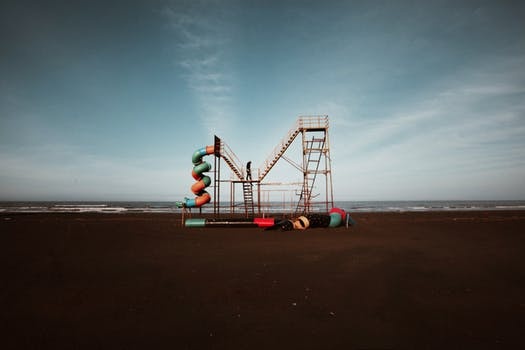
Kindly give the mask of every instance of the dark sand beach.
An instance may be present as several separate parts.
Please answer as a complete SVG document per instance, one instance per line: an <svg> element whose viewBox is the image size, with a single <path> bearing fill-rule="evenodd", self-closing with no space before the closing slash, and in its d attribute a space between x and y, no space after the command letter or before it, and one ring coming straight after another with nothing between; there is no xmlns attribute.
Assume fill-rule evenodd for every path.
<svg viewBox="0 0 525 350"><path fill-rule="evenodd" d="M0 349L131 349L136 348L215 349L404 349L523 348L525 323L525 211L466 212L387 213L361 213L353 215L357 227L284 232L249 228L180 228L180 216L167 214L0 214L1 337Z"/></svg>

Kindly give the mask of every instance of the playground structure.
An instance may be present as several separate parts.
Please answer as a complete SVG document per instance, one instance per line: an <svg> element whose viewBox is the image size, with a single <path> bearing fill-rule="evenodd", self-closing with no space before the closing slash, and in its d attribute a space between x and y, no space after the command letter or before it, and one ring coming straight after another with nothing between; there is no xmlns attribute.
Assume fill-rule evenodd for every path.
<svg viewBox="0 0 525 350"><path fill-rule="evenodd" d="M206 146L195 151L192 157L193 166L192 175L196 182L190 187L196 198L187 198L183 201L177 202L177 206L184 210L194 208L201 209L203 205L212 201L214 217L218 218L226 211L231 214L238 212L240 207L246 218L251 218L272 211L271 202L263 200L263 195L268 193L277 186L295 186L293 190L297 198L295 202L291 201L290 212L295 215L303 215L316 212L323 212L328 213L333 207L333 194L329 136L329 120L327 115L322 116L301 116L259 168L250 170L240 164L246 164L240 161L228 145L215 135L213 145ZM281 159L287 162L301 174L302 181L289 184L278 183L266 181L266 177L274 167ZM298 141L302 155L300 160L294 160L289 155L292 145L297 146ZM221 189L225 184L229 185L229 201L227 205L220 200ZM222 178L222 166L224 162L230 170L230 176L227 180ZM239 185L242 190L242 201L238 201L236 197ZM213 156L213 166L203 158L207 156ZM213 201L206 189L213 188ZM203 173L213 171L213 180ZM212 226L214 221L209 221Z"/></svg>

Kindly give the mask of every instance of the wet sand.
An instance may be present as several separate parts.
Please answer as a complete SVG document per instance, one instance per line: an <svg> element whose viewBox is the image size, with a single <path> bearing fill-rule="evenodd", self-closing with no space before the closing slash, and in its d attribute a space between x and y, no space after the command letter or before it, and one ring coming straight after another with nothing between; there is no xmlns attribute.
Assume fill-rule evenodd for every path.
<svg viewBox="0 0 525 350"><path fill-rule="evenodd" d="M523 348L525 323L525 212L488 211L481 212L387 213L360 213L352 216L358 222L356 227L285 232L248 228L180 228L180 216L167 214L0 214L0 292L2 336L0 342L1 349L97 349L169 348L174 349L324 349Z"/></svg>

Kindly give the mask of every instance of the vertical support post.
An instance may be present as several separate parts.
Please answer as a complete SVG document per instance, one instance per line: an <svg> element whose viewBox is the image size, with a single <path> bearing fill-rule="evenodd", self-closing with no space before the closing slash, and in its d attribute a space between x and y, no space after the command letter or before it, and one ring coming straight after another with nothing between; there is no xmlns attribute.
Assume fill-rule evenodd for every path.
<svg viewBox="0 0 525 350"><path fill-rule="evenodd" d="M214 180L214 215L218 216L220 213L220 170L221 142L220 138L214 135L214 170L214 175L215 173Z"/></svg>
<svg viewBox="0 0 525 350"><path fill-rule="evenodd" d="M303 209L304 213L309 211L308 204L308 198L307 200L308 195L307 190L308 192L307 167L307 161L306 150L307 146L306 131L304 128L301 128L302 142L302 158L303 156L302 162L303 182L302 187L301 196L300 200L302 200Z"/></svg>
<svg viewBox="0 0 525 350"><path fill-rule="evenodd" d="M257 183L257 196L258 210L258 214L261 215L261 184L259 180Z"/></svg>
<svg viewBox="0 0 525 350"><path fill-rule="evenodd" d="M233 214L234 212L234 208L235 190L235 185L234 181L230 181L230 214Z"/></svg>
<svg viewBox="0 0 525 350"><path fill-rule="evenodd" d="M214 192L213 197L213 201L214 215L218 214L217 213L217 189L218 185L217 180L216 181L218 175L217 166L217 158L218 157L214 156L214 164L213 168L214 174L214 183L213 188Z"/></svg>
<svg viewBox="0 0 525 350"><path fill-rule="evenodd" d="M325 153L325 160L326 178L327 188L326 192L327 200L327 211L334 206L334 197L333 190L332 175L331 166L330 145L328 131L329 127L328 122L328 118L326 121L326 143L327 147Z"/></svg>

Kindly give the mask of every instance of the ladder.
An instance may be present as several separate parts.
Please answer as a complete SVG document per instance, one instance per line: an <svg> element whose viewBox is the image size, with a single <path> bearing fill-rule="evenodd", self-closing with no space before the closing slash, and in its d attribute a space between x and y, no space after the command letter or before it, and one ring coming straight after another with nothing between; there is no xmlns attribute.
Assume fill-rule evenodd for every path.
<svg viewBox="0 0 525 350"><path fill-rule="evenodd" d="M243 193L244 197L245 209L246 217L248 217L253 218L255 215L254 211L253 190L252 182L246 181L244 182L243 183Z"/></svg>
<svg viewBox="0 0 525 350"><path fill-rule="evenodd" d="M322 156L325 150L326 137L314 137L310 140L303 140L303 183L296 209L296 213L301 213L310 212L311 208L311 199L316 197L313 193L314 186L318 173L325 173L319 170Z"/></svg>

